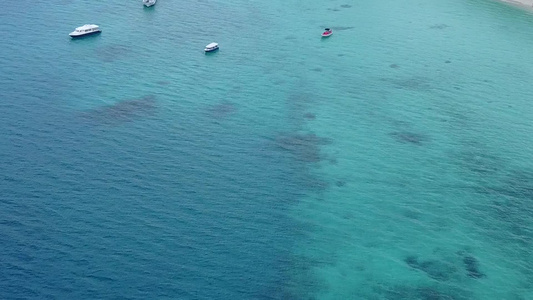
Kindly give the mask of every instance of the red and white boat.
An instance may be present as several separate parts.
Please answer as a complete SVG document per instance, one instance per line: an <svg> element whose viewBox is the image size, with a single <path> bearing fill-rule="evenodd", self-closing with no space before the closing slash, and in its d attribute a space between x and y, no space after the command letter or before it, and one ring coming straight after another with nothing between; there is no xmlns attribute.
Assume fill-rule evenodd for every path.
<svg viewBox="0 0 533 300"><path fill-rule="evenodd" d="M325 28L325 30L322 34L321 36L324 37L328 37L332 35L333 33L331 29L329 28Z"/></svg>

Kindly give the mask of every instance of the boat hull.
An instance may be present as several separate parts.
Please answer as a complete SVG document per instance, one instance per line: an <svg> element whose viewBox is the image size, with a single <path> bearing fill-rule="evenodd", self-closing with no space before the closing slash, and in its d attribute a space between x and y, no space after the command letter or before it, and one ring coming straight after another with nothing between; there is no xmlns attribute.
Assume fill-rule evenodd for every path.
<svg viewBox="0 0 533 300"><path fill-rule="evenodd" d="M78 35L74 34L70 34L68 35L72 38L81 38L93 35L96 35L101 33L101 29L100 31L95 31L87 33L85 33Z"/></svg>
<svg viewBox="0 0 533 300"><path fill-rule="evenodd" d="M322 37L328 37L332 35L334 33L330 33L326 34L322 34Z"/></svg>
<svg viewBox="0 0 533 300"><path fill-rule="evenodd" d="M156 1L152 2L143 2L143 5L148 8L149 7L151 7L155 5L156 3Z"/></svg>
<svg viewBox="0 0 533 300"><path fill-rule="evenodd" d="M211 52L215 52L215 51L219 50L218 46L217 48L211 49L205 49L203 50L207 53Z"/></svg>

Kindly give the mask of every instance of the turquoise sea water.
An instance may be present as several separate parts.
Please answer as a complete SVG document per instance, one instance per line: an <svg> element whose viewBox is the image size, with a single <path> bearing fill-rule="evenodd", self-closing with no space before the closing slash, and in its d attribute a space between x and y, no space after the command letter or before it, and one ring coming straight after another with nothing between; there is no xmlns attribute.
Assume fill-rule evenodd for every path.
<svg viewBox="0 0 533 300"><path fill-rule="evenodd" d="M0 299L533 299L533 141L532 137L533 14L497 2L477 0L335 1L159 1L155 7L145 10L139 1L64 1L48 2L24 0L5 4L0 13ZM88 22L102 26L101 35L72 41L67 33ZM219 42L221 51L205 56L202 48L210 42ZM335 35L323 40L319 37L323 27L332 27Z"/></svg>

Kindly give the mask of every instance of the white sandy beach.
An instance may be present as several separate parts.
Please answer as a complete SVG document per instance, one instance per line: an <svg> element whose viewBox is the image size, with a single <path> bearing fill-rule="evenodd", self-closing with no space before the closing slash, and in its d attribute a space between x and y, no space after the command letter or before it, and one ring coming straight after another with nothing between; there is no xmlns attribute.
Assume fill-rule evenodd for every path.
<svg viewBox="0 0 533 300"><path fill-rule="evenodd" d="M524 6L526 7L533 8L533 0L501 0L501 1L509 3L520 6Z"/></svg>

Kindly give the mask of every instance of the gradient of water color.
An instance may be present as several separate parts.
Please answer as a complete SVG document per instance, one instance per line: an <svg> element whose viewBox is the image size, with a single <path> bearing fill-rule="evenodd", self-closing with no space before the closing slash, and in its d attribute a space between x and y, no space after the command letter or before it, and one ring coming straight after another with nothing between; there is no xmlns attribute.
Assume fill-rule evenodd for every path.
<svg viewBox="0 0 533 300"><path fill-rule="evenodd" d="M0 91L0 299L520 299L533 299L533 190L531 80L533 73L533 15L498 2L477 0L423 1L212 1L182 2L159 0L154 8L144 9L140 1L114 2L75 1L35 2L25 0L5 4L0 12ZM104 32L91 38L70 41L67 33L86 22L99 24ZM202 48L210 42L219 42L221 51L205 56ZM326 39L319 38L323 27L332 27L334 35Z"/></svg>

